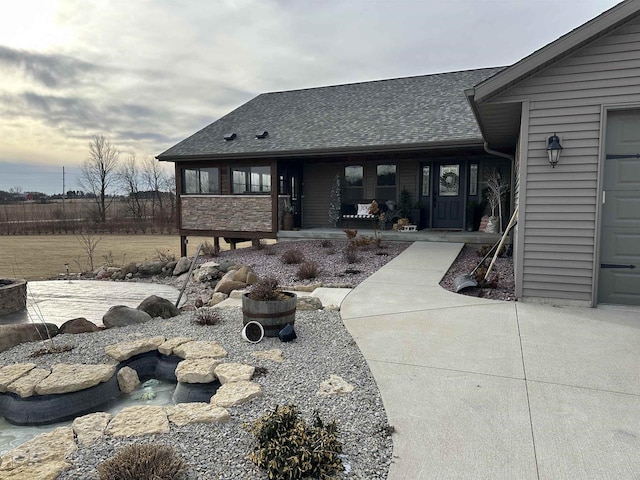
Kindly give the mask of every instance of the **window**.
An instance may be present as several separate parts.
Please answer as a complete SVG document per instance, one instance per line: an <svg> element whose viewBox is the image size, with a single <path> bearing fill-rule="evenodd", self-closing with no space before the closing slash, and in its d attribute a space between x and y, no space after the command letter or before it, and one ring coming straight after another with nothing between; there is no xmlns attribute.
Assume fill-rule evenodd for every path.
<svg viewBox="0 0 640 480"><path fill-rule="evenodd" d="M439 196L459 196L459 165L440 165L439 188Z"/></svg>
<svg viewBox="0 0 640 480"><path fill-rule="evenodd" d="M422 169L422 191L421 196L426 197L430 195L430 166L423 166Z"/></svg>
<svg viewBox="0 0 640 480"><path fill-rule="evenodd" d="M390 200L396 201L396 165L386 164L377 165L376 170L377 175L376 192L376 199L378 203Z"/></svg>
<svg viewBox="0 0 640 480"><path fill-rule="evenodd" d="M359 165L354 165L352 166L346 166L344 172L344 179L343 200L344 204L353 201L363 200L363 192L364 180L363 182L364 173L363 166Z"/></svg>
<svg viewBox="0 0 640 480"><path fill-rule="evenodd" d="M211 168L187 168L183 169L182 188L182 194L220 194L219 175L219 170L216 166Z"/></svg>
<svg viewBox="0 0 640 480"><path fill-rule="evenodd" d="M469 196L476 196L478 193L478 164L472 164L470 165L469 188Z"/></svg>
<svg viewBox="0 0 640 480"><path fill-rule="evenodd" d="M270 166L252 166L250 167L232 168L232 193L236 194L251 193L267 193L271 192L271 181Z"/></svg>

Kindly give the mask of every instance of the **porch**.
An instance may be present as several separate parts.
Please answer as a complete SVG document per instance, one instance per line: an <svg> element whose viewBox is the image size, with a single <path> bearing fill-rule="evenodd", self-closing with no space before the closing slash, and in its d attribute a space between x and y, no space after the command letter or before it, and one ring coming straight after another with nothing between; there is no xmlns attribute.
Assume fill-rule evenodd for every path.
<svg viewBox="0 0 640 480"><path fill-rule="evenodd" d="M433 230L426 229L410 232L403 232L391 230L384 230L378 231L384 241L435 242L458 243L464 243L473 246L492 244L496 243L500 239L500 234L495 234L477 231L470 231ZM279 230L277 236L277 241L281 242L285 241L308 240L314 239L346 240L346 236L342 228L330 228L308 228L289 231ZM373 229L363 229L357 228L358 235L374 237L375 233ZM506 242L511 244L511 237L509 237Z"/></svg>

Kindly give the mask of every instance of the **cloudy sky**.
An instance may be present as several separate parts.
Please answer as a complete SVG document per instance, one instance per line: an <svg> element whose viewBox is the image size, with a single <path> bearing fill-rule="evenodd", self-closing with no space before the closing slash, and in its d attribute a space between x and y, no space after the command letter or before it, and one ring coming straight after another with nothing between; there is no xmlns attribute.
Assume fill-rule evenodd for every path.
<svg viewBox="0 0 640 480"><path fill-rule="evenodd" d="M261 92L285 90L511 64L615 5L615 0L296 0L20 0L3 4L0 20L0 191L13 187L55 193L62 192L61 169L67 167L67 189L78 189L74 179L79 164L87 158L89 138L98 133L108 137L124 156L153 157Z"/></svg>

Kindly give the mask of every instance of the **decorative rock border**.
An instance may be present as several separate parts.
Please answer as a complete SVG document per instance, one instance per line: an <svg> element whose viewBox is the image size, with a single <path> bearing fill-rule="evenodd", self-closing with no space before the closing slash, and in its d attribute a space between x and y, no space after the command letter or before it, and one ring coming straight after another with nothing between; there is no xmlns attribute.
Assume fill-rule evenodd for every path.
<svg viewBox="0 0 640 480"><path fill-rule="evenodd" d="M0 279L0 316L10 314L26 308L27 290L27 283L25 280L17 279Z"/></svg>
<svg viewBox="0 0 640 480"><path fill-rule="evenodd" d="M119 397L123 393L118 380L118 373L126 367L133 369L140 379L156 378L178 382L172 398L177 403L207 402L213 405L220 405L215 399L219 387L224 383L226 395L231 395L231 400L225 400L224 405L232 405L244 402L261 394L260 385L250 382L254 370L253 366L231 363L223 364L221 359L227 356L226 350L216 342L205 342L179 337L168 339L161 337L154 337L106 346L105 352L120 363L114 365L57 364L50 369L37 368L33 363L8 365L0 369L0 413L8 422L18 425L40 425L64 421L95 410L101 405Z"/></svg>

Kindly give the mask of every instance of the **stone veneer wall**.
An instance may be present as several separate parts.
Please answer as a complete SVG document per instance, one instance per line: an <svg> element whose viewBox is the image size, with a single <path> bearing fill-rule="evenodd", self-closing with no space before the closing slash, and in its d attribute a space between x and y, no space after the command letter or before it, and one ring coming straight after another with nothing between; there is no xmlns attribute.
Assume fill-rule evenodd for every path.
<svg viewBox="0 0 640 480"><path fill-rule="evenodd" d="M181 228L188 230L211 230L247 232L272 232L272 197L268 195L241 195L211 196L181 196Z"/></svg>
<svg viewBox="0 0 640 480"><path fill-rule="evenodd" d="M9 279L13 281L14 283L4 286L0 286L0 315L5 315L19 311L26 308L26 299L27 289L26 291L27 282L23 280Z"/></svg>

